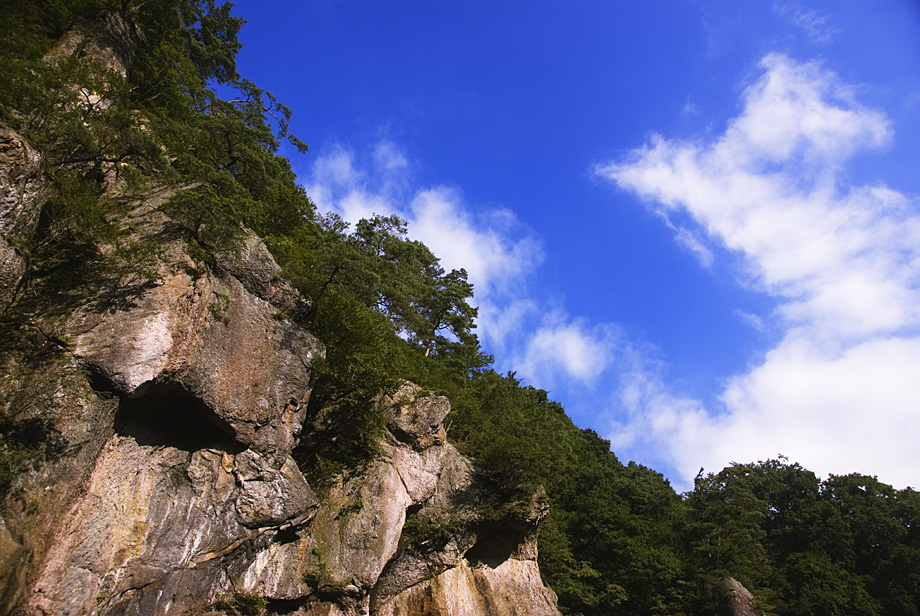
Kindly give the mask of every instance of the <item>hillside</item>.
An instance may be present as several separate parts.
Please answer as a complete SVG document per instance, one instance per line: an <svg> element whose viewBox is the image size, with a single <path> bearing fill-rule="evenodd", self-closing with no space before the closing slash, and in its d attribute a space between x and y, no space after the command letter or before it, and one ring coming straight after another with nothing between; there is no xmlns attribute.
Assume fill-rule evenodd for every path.
<svg viewBox="0 0 920 616"><path fill-rule="evenodd" d="M658 472L631 462L624 465L594 431L578 429L548 394L495 371L475 334L474 290L463 269L450 271L394 217L375 216L353 227L317 211L278 149L282 140L308 150L287 128L291 110L235 71L241 20L212 0L74 0L44 3L4 2L0 14L0 348L0 614L572 614L920 614L920 497L861 475L819 477L786 459L740 464L697 478L694 491L678 495Z"/></svg>

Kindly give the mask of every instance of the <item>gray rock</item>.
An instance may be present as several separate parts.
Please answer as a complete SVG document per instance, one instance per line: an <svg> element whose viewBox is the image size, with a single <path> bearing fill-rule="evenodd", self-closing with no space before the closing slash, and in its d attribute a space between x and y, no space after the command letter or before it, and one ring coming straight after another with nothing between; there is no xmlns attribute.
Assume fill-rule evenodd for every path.
<svg viewBox="0 0 920 616"><path fill-rule="evenodd" d="M0 587L0 613L9 613L20 597L28 570L29 552L17 541L12 537L2 519L0 519L0 580L4 581Z"/></svg>
<svg viewBox="0 0 920 616"><path fill-rule="evenodd" d="M47 183L42 174L41 157L18 133L0 124L0 310L5 309L11 300L26 268L26 257L19 247L22 242L31 238L35 231L47 191Z"/></svg>
<svg viewBox="0 0 920 616"><path fill-rule="evenodd" d="M231 579L240 576L286 522L304 522L316 500L291 459L278 471L248 450L235 456L220 450L199 450L191 453L175 447L139 444L134 437L115 434L101 452L86 492L66 513L52 549L40 567L29 604L38 613L70 614L107 613L195 613L233 585Z"/></svg>
<svg viewBox="0 0 920 616"><path fill-rule="evenodd" d="M178 237L163 242L163 261L159 268L160 281L125 309L100 312L89 305L70 316L65 330L73 339L73 352L94 371L104 376L122 394L134 397L176 386L209 408L239 442L267 456L278 469L295 444L304 416L312 363L325 352L321 343L293 322L280 316L275 306L249 292L236 277L196 273L195 266ZM167 220L155 212L145 215L137 226L148 235L169 238Z"/></svg>
<svg viewBox="0 0 920 616"><path fill-rule="evenodd" d="M315 508L318 503L316 496L292 459L288 458L280 469L275 469L261 456L250 449L236 456L233 467L239 490L236 500L236 508L243 525L252 528L278 525L295 518L303 519L308 511Z"/></svg>
<svg viewBox="0 0 920 616"><path fill-rule="evenodd" d="M720 580L717 590L719 598L722 604L725 613L731 616L762 616L763 612L757 609L756 601L751 592L747 589L738 581L731 577Z"/></svg>
<svg viewBox="0 0 920 616"><path fill-rule="evenodd" d="M255 233L247 230L233 249L216 254L217 265L220 271L237 279L249 293L268 302L282 312L296 321L303 319L310 310L310 304L281 274L281 269L277 264L265 245Z"/></svg>
<svg viewBox="0 0 920 616"><path fill-rule="evenodd" d="M542 491L534 495L528 510L510 513L500 520L480 520L475 507L476 486L471 482L469 461L458 454L459 458L447 457L441 476L442 483L435 495L414 515L447 529L448 537L410 537L411 544L403 546L397 556L388 563L373 590L371 605L374 610L384 610L407 591L435 578L456 567L466 564L478 569L501 571L494 579L501 579L507 571L518 571L503 566L507 561L531 562L535 568L538 555L537 542L540 525L548 512L545 495ZM542 582L539 587L530 588L530 594L543 596ZM515 584L526 582L507 582Z"/></svg>
<svg viewBox="0 0 920 616"><path fill-rule="evenodd" d="M420 387L407 381L393 396L385 396L381 398L379 405L386 419L388 430L400 440L409 443L419 451L446 441L446 433L442 423L451 409L448 400L442 396L424 395Z"/></svg>
<svg viewBox="0 0 920 616"><path fill-rule="evenodd" d="M465 561L441 574L417 584L376 607L374 613L378 616L451 616L459 614L466 616L523 615L532 616L558 616L555 593L543 587L537 563L530 560L509 559L495 568L485 567L472 568Z"/></svg>
<svg viewBox="0 0 920 616"><path fill-rule="evenodd" d="M88 57L100 63L104 69L113 71L122 77L126 75L134 55L140 35L135 24L122 13L110 10L99 12L96 19L81 23L79 27L72 28L63 35L53 50L46 56L46 60L53 61L57 58L69 56L80 57Z"/></svg>

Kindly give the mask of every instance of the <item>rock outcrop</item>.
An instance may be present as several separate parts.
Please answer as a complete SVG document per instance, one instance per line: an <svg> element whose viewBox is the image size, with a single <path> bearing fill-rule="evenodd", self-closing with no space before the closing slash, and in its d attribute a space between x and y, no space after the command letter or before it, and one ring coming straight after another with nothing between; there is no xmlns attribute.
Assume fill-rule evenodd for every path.
<svg viewBox="0 0 920 616"><path fill-rule="evenodd" d="M42 175L40 155L16 132L0 124L0 310L5 309L13 298L26 268L26 256L20 248L21 244L32 236L36 228L47 185Z"/></svg>
<svg viewBox="0 0 920 616"><path fill-rule="evenodd" d="M762 616L763 612L757 608L757 603L752 593L737 580L731 577L720 580L717 589L718 596L720 603L720 614L727 616Z"/></svg>
<svg viewBox="0 0 920 616"><path fill-rule="evenodd" d="M235 248L216 255L216 267L206 268L190 257L184 237L148 201L134 210L130 223L139 239L158 243L156 278L122 303L77 302L67 310L35 315L31 324L53 343L49 358L29 356L30 350L11 346L3 350L2 415L44 427L45 456L32 461L10 487L0 521L0 614L49 615L218 613L245 599L288 614L537 614L557 614L554 595L542 585L536 561L536 535L547 508L538 494L529 508L497 519L483 519L477 508L477 489L472 463L448 442L443 423L450 409L448 401L408 383L376 403L385 423L373 458L362 466L330 477L321 490L310 485L296 459L310 458L301 442L314 363L325 354L322 344L297 323L310 304L282 279L279 268L256 236L245 233ZM41 195L19 188L19 195Z"/></svg>
<svg viewBox="0 0 920 616"><path fill-rule="evenodd" d="M535 561L510 559L495 567L472 567L465 561L437 576L409 588L383 605L376 613L382 616L491 616L497 614L509 614L523 616L549 616L558 614L555 605L556 597L542 586L539 570Z"/></svg>
<svg viewBox="0 0 920 616"><path fill-rule="evenodd" d="M537 493L529 504L484 512L473 464L448 441L443 421L451 409L447 400L409 383L377 400L374 410L382 420L371 458L317 475L319 451L310 450L324 433L307 416L317 364L324 356L325 346L304 327L312 305L284 277L262 240L244 228L235 242L208 253L161 210L173 192L155 188L156 177L139 189L111 173L99 179L97 188L120 207L118 217L97 216L95 223L123 230L121 248L83 238L68 262L79 274L58 271L37 282L29 279L29 243L46 225L49 187L40 154L18 133L0 125L0 314L9 335L0 337L0 429L0 511L0 616L163 615L281 613L295 615L556 615L555 596L543 586L537 566L537 533L546 512L545 497ZM129 18L104 12L64 34L44 61L83 57L106 80L124 77L143 37ZM105 109L99 93L86 94ZM78 268L84 256L93 267Z"/></svg>

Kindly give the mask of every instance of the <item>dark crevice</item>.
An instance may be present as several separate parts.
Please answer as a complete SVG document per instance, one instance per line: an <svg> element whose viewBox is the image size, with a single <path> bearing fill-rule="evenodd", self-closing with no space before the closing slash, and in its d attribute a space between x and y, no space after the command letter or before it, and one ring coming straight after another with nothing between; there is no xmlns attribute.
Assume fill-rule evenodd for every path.
<svg viewBox="0 0 920 616"><path fill-rule="evenodd" d="M135 398L122 398L115 419L115 432L121 435L134 438L138 444L146 446L167 446L191 452L202 449L213 449L235 453L243 451L246 446L235 439L235 431L227 422L220 418L206 405L177 386L147 390L145 395Z"/></svg>
<svg viewBox="0 0 920 616"><path fill-rule="evenodd" d="M290 527L277 532L273 538L273 542L283 544L291 543L299 540L299 536L296 527Z"/></svg>
<svg viewBox="0 0 920 616"><path fill-rule="evenodd" d="M308 601L308 597L300 597L302 598L290 599L268 599L266 612L270 614L291 614L299 612Z"/></svg>
<svg viewBox="0 0 920 616"><path fill-rule="evenodd" d="M494 568L509 559L522 544L529 528L525 523L514 521L505 521L501 523L485 523L478 529L476 543L468 550L464 556L471 564L480 564Z"/></svg>
<svg viewBox="0 0 920 616"><path fill-rule="evenodd" d="M106 398L117 395L120 393L109 378L100 371L96 366L88 365L86 374L88 383L92 390L101 397Z"/></svg>

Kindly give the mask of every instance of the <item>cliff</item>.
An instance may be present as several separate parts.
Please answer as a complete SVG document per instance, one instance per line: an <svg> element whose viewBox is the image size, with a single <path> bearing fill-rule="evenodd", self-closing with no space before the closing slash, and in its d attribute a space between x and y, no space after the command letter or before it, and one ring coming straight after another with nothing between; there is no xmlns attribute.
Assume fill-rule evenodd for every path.
<svg viewBox="0 0 920 616"><path fill-rule="evenodd" d="M309 305L288 283L258 237L248 233L230 250L217 254L214 268L204 268L188 255L187 244L149 195L127 218L136 239L155 241L158 248L154 279L115 303L100 304L89 298L61 307L52 296L27 326L42 339L38 346L9 344L3 350L1 402L4 416L38 428L41 455L21 467L3 504L0 549L3 593L0 614L154 614L253 613L268 609L293 614L556 614L554 595L542 586L536 563L536 534L546 508L536 496L530 510L487 521L478 517L471 463L448 442L443 425L450 403L409 384L378 400L377 409L386 422L372 459L357 468L331 475L323 487L310 486L298 461L313 459L305 437L319 417L305 423L314 367L325 353L322 343L293 319ZM27 233L42 206L41 177L30 170L35 155L10 131L5 131L8 145L2 167L5 241ZM13 297L19 268L16 257L5 257L4 297Z"/></svg>
<svg viewBox="0 0 920 616"><path fill-rule="evenodd" d="M154 70L153 83L160 88L178 61L156 55L173 39L197 52L189 66L204 80L232 75L232 54L205 58L194 28L216 30L198 38L232 50L240 21L205 3L186 15L170 4L162 15L143 3L128 10L78 13L38 59L13 62L12 88L23 86L23 100L0 100L0 234L0 489L0 614L34 615L133 614L465 614L557 614L555 595L543 586L536 561L538 529L548 510L542 492L523 505L498 511L478 506L483 492L471 461L450 443L444 427L449 401L410 383L378 390L371 412L378 426L360 459L331 462L323 457L335 435L335 401L310 399L327 350L310 329L314 305L289 282L260 237L232 215L262 190L276 206L292 193L295 224L306 224L287 163L271 154L272 133L234 107L221 108L232 129L221 144L248 139L250 160L232 149L221 163L198 140L209 131L182 125L201 90L180 70L167 111L156 107L167 95L124 85L136 54ZM159 116L160 134L172 137L180 124L187 133L174 153L156 139L135 97L148 91L147 112ZM253 171L282 178L273 186L251 182L243 192L239 178ZM30 91L37 74L62 86ZM218 107L194 116L203 126L218 117ZM259 119L265 115L260 93L249 87ZM36 111L27 107L28 95L48 105ZM143 30L136 20L142 7L149 11ZM198 157L190 170L186 150Z"/></svg>

